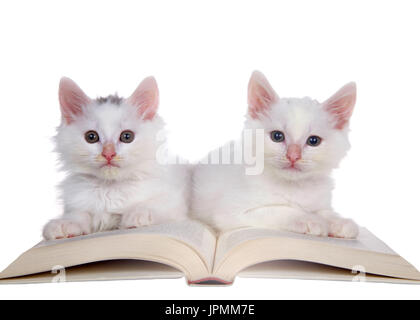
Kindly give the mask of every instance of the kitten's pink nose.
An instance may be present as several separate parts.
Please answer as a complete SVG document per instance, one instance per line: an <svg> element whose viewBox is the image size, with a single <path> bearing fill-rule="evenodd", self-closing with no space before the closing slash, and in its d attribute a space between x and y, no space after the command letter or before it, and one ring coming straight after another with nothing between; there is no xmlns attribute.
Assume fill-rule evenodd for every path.
<svg viewBox="0 0 420 320"><path fill-rule="evenodd" d="M287 150L287 154L286 156L289 161L293 164L300 159L301 159L301 148L300 146L296 144L293 144L289 146Z"/></svg>
<svg viewBox="0 0 420 320"><path fill-rule="evenodd" d="M107 144L103 146L102 155L109 163L116 155L115 148L114 144Z"/></svg>

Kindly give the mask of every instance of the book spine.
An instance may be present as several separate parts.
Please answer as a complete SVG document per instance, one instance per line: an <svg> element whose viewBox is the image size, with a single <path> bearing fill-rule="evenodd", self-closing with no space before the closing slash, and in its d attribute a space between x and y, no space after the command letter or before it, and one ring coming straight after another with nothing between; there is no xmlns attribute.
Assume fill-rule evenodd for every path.
<svg viewBox="0 0 420 320"><path fill-rule="evenodd" d="M188 285L232 285L233 283L233 281L229 281L223 280L219 278L213 277L208 277L201 279L192 281L190 280L186 281L188 282Z"/></svg>

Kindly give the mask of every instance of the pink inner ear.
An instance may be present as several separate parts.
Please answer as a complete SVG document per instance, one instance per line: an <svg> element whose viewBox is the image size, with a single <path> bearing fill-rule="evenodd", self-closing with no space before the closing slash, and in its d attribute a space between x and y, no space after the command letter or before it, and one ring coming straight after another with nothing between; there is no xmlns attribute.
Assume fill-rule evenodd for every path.
<svg viewBox="0 0 420 320"><path fill-rule="evenodd" d="M332 115L335 121L335 128L340 130L344 128L348 122L352 114L355 105L356 99L356 85L353 81L343 87L336 93L326 101L323 104L324 108Z"/></svg>
<svg viewBox="0 0 420 320"><path fill-rule="evenodd" d="M248 112L251 117L257 119L259 114L264 114L270 108L272 103L277 99L277 95L270 85L268 81L262 73L258 71L254 71L250 79L248 87L248 105L249 107Z"/></svg>
<svg viewBox="0 0 420 320"><path fill-rule="evenodd" d="M80 115L83 111L83 107L91 102L90 98L80 89L74 81L68 78L63 77L60 81L59 90L59 100L62 114L67 124L69 124L74 121L76 116Z"/></svg>
<svg viewBox="0 0 420 320"><path fill-rule="evenodd" d="M138 114L141 118L145 120L149 120L153 119L157 111L159 103L159 93L156 81L154 77L148 77L142 81L134 92L128 99L129 103L134 106L138 108Z"/></svg>

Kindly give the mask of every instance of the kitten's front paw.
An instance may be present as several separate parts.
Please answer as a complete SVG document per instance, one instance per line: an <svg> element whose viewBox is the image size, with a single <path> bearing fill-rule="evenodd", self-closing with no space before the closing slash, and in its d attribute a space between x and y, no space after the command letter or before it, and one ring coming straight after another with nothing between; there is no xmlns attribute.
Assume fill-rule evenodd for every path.
<svg viewBox="0 0 420 320"><path fill-rule="evenodd" d="M323 218L313 215L308 214L303 216L299 216L295 218L288 224L287 229L290 231L298 233L319 236L328 236L328 224Z"/></svg>
<svg viewBox="0 0 420 320"><path fill-rule="evenodd" d="M123 214L120 225L120 229L128 229L137 228L143 226L151 225L153 223L152 214L149 210L144 210L144 211L132 213Z"/></svg>
<svg viewBox="0 0 420 320"><path fill-rule="evenodd" d="M335 218L329 218L329 231L328 233L330 237L343 238L345 238L352 239L357 237L359 233L359 228L357 224L352 220L351 219Z"/></svg>
<svg viewBox="0 0 420 320"><path fill-rule="evenodd" d="M79 236L87 233L78 222L62 219L56 219L52 220L46 224L43 230L43 237L47 240L52 240L56 239L69 238Z"/></svg>

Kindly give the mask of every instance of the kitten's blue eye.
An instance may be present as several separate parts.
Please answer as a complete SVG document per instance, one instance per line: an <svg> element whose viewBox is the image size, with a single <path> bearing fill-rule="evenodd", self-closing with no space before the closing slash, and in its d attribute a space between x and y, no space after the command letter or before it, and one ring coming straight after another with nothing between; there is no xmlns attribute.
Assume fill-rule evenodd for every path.
<svg viewBox="0 0 420 320"><path fill-rule="evenodd" d="M314 147L319 146L322 140L320 137L316 136L310 136L307 140L307 144L310 146Z"/></svg>
<svg viewBox="0 0 420 320"><path fill-rule="evenodd" d="M92 130L85 132L85 140L89 143L95 143L99 141L99 136L97 132Z"/></svg>
<svg viewBox="0 0 420 320"><path fill-rule="evenodd" d="M131 143L134 139L135 135L134 132L133 132L129 130L126 130L122 132L120 136L120 141L124 143Z"/></svg>
<svg viewBox="0 0 420 320"><path fill-rule="evenodd" d="M271 137L272 141L277 142L281 142L285 140L285 136L284 136L283 132L275 130L271 132Z"/></svg>

